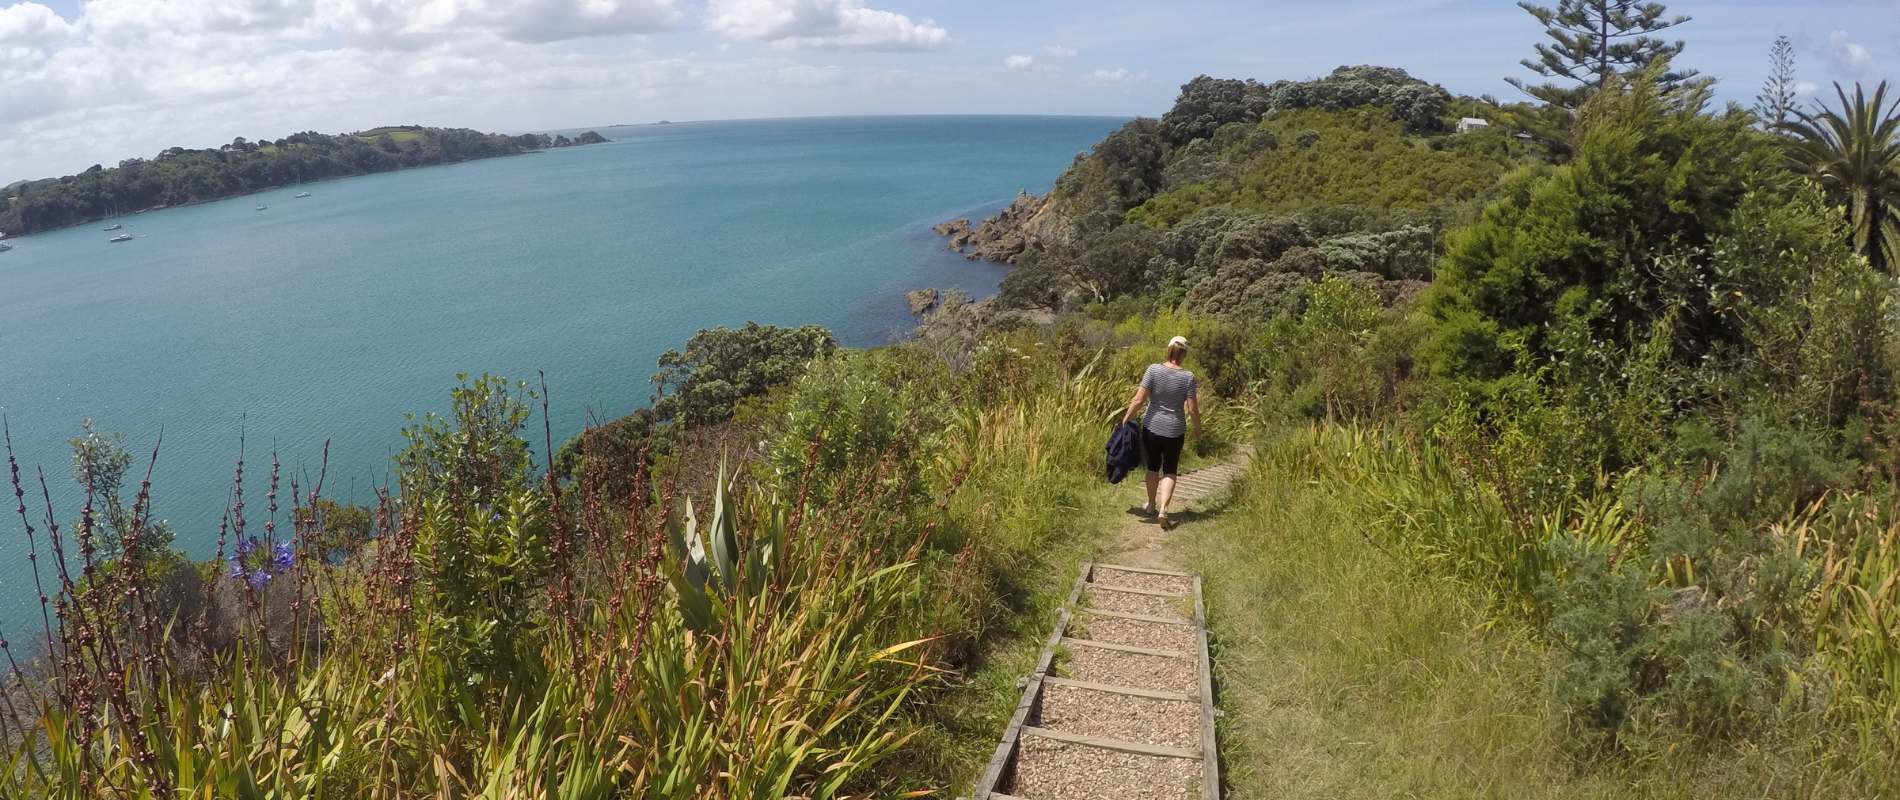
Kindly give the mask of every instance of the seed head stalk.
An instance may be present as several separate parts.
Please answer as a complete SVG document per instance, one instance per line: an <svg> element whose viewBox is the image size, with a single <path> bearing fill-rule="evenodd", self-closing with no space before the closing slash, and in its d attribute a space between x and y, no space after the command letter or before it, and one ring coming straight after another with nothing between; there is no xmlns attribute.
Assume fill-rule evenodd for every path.
<svg viewBox="0 0 1900 800"><path fill-rule="evenodd" d="M50 651L55 645L51 624L51 600L47 594L39 565L35 529L28 516L24 498L25 494L10 432L10 422L4 413L0 413L0 433L4 438L10 480L16 502L16 512L22 523L28 547L28 559L38 597L43 627L43 644ZM59 659L52 658L56 670L63 669ZM63 682L63 673L56 674Z"/></svg>

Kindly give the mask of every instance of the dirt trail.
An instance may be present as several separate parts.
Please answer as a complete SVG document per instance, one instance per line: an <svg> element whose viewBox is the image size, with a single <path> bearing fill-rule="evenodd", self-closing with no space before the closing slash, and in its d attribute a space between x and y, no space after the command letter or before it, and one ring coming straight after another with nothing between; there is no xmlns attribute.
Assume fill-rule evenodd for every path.
<svg viewBox="0 0 1900 800"><path fill-rule="evenodd" d="M1168 546L1169 537L1179 535L1179 526L1172 532L1164 532L1158 525L1130 514L1117 530L1113 541L1105 550L1100 562L1155 569L1180 569L1181 565ZM1191 525L1206 513L1199 505L1207 499L1223 494L1235 478L1246 470L1252 455L1252 447L1242 446L1234 454L1218 463L1180 476L1171 505L1171 517L1180 525ZM1140 470L1129 475L1122 488L1130 508L1138 508L1146 498Z"/></svg>
<svg viewBox="0 0 1900 800"><path fill-rule="evenodd" d="M1105 798L1211 800L1219 797L1218 753L1214 743L1213 708L1200 578L1181 570L1168 545L1173 532L1131 514L1099 561L1083 567L1070 602L1060 613L1039 667L1027 680L1023 701L975 795L976 800L1098 800ZM1252 451L1244 449L1220 463L1181 476L1171 516L1185 526L1205 516L1204 500L1222 494L1246 466ZM1138 473L1123 492L1137 508L1145 492Z"/></svg>

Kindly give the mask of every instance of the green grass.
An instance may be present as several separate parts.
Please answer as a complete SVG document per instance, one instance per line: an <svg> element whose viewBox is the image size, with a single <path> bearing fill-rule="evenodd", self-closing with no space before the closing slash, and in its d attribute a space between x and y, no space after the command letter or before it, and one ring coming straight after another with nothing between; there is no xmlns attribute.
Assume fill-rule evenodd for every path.
<svg viewBox="0 0 1900 800"><path fill-rule="evenodd" d="M1218 702L1225 714L1219 731L1230 800L1360 797L1473 798L1869 797L1851 782L1848 769L1796 730L1765 733L1750 741L1715 742L1648 761L1580 756L1567 742L1566 725L1543 688L1550 653L1528 625L1500 616L1465 583L1443 578L1378 544L1383 537L1354 512L1365 487L1327 475L1327 462L1345 458L1346 437L1305 436L1268 444L1231 503L1203 524L1185 527L1182 548L1205 578Z"/></svg>
<svg viewBox="0 0 1900 800"><path fill-rule="evenodd" d="M353 134L356 138L366 141L373 141L383 135L388 135L393 140L399 144L423 139L424 135L422 131L398 127L385 126Z"/></svg>

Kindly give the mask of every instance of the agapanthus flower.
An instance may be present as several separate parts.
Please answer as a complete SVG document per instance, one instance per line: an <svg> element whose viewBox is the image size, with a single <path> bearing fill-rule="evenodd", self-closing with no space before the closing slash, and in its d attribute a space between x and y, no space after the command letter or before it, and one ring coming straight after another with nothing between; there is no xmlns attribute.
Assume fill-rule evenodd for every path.
<svg viewBox="0 0 1900 800"><path fill-rule="evenodd" d="M247 573L243 565L240 561L234 560L229 563L229 577L234 580L244 580Z"/></svg>
<svg viewBox="0 0 1900 800"><path fill-rule="evenodd" d="M260 543L256 537L245 537L238 539L236 546L236 558L240 560L247 556L252 552L257 549Z"/></svg>
<svg viewBox="0 0 1900 800"><path fill-rule="evenodd" d="M274 571L281 572L289 569L294 564L294 553L290 542L277 543L273 548L270 565Z"/></svg>
<svg viewBox="0 0 1900 800"><path fill-rule="evenodd" d="M263 587L272 577L271 573L262 569L250 571L248 577L248 582L253 589L258 589Z"/></svg>

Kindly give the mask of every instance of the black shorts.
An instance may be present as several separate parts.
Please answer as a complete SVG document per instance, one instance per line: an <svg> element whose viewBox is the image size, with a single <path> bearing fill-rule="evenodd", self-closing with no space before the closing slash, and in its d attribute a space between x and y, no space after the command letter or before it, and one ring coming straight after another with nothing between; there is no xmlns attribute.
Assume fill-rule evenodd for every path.
<svg viewBox="0 0 1900 800"><path fill-rule="evenodd" d="M1142 432L1142 443L1147 472L1159 472L1166 476L1178 475L1179 462L1184 442L1184 437L1165 437L1157 435L1143 427Z"/></svg>

